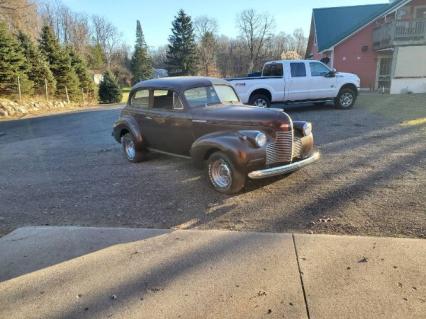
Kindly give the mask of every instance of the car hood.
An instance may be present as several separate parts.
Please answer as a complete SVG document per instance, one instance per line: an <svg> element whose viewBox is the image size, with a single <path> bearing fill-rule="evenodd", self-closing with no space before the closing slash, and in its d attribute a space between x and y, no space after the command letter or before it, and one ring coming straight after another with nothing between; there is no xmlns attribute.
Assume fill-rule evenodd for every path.
<svg viewBox="0 0 426 319"><path fill-rule="evenodd" d="M215 105L199 108L193 110L193 120L204 120L211 122L231 124L249 126L278 126L284 123L290 123L291 119L283 110L270 108L270 109L244 105Z"/></svg>

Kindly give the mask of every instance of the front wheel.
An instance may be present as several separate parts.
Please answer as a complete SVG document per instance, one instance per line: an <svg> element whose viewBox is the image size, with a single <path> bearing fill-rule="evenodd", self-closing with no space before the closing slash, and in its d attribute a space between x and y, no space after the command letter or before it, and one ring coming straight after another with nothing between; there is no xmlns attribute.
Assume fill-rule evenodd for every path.
<svg viewBox="0 0 426 319"><path fill-rule="evenodd" d="M217 191L229 195L237 193L241 191L245 185L246 179L246 175L235 167L235 166L227 155L222 152L215 152L209 157L207 167L207 173L209 180L211 186Z"/></svg>
<svg viewBox="0 0 426 319"><path fill-rule="evenodd" d="M249 104L252 105L265 108L269 108L271 104L269 97L263 94L256 94L251 97L250 96Z"/></svg>
<svg viewBox="0 0 426 319"><path fill-rule="evenodd" d="M343 109L347 109L352 108L355 102L357 95L355 91L353 89L349 88L345 88L341 89L338 95L335 99L335 106L338 108Z"/></svg>
<svg viewBox="0 0 426 319"><path fill-rule="evenodd" d="M124 153L124 154L129 162L136 163L142 161L146 158L146 152L141 151L137 150L136 146L136 142L135 139L131 133L127 133L122 136L121 141Z"/></svg>

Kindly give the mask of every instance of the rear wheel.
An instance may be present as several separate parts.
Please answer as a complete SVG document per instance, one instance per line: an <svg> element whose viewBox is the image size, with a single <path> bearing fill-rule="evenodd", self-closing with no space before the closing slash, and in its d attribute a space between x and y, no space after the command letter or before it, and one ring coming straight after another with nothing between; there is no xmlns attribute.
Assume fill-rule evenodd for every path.
<svg viewBox="0 0 426 319"><path fill-rule="evenodd" d="M245 185L246 179L246 175L235 167L235 166L227 155L222 152L215 152L208 158L207 173L210 184L216 191L226 194L233 194L237 193L242 190Z"/></svg>
<svg viewBox="0 0 426 319"><path fill-rule="evenodd" d="M250 96L249 104L252 105L260 107L266 108L270 107L271 103L269 97L263 94L256 94L251 97Z"/></svg>
<svg viewBox="0 0 426 319"><path fill-rule="evenodd" d="M128 161L135 163L139 162L145 159L146 157L146 152L137 150L136 146L136 142L135 139L131 133L125 133L121 138L121 142L123 149L125 155Z"/></svg>
<svg viewBox="0 0 426 319"><path fill-rule="evenodd" d="M342 88L339 93L337 97L335 99L335 106L338 108L343 109L347 109L352 108L355 102L357 95L355 91L353 89L349 88Z"/></svg>

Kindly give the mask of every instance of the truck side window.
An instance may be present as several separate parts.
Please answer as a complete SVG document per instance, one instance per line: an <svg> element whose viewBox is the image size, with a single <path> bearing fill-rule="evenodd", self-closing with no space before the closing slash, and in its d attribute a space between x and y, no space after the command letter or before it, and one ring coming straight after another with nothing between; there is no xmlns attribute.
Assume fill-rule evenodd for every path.
<svg viewBox="0 0 426 319"><path fill-rule="evenodd" d="M283 75L283 65L280 63L271 63L265 65L263 71L263 76L277 76L282 77Z"/></svg>
<svg viewBox="0 0 426 319"><path fill-rule="evenodd" d="M294 77L306 77L306 70L305 63L301 62L296 62L298 63L290 63L291 72L291 76Z"/></svg>
<svg viewBox="0 0 426 319"><path fill-rule="evenodd" d="M323 76L329 73L330 73L330 71L326 66L321 63L317 62L311 62L309 63L311 72L311 76Z"/></svg>
<svg viewBox="0 0 426 319"><path fill-rule="evenodd" d="M142 108L148 108L149 106L149 90L147 89L142 89L137 91L133 94L133 95L130 101L130 105L133 107Z"/></svg>

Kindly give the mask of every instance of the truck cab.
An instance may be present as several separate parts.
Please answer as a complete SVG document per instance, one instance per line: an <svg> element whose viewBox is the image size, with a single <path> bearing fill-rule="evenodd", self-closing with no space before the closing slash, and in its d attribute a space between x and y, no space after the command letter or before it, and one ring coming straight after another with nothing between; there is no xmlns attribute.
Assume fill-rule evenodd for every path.
<svg viewBox="0 0 426 319"><path fill-rule="evenodd" d="M228 79L233 85L240 97L243 103L264 107L268 107L275 102L283 102L287 103L296 102L310 102L319 104L332 101L340 108L351 108L355 102L360 84L360 80L358 76L354 74L338 72L319 61L313 60L280 60L265 63L260 77L251 77Z"/></svg>

